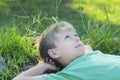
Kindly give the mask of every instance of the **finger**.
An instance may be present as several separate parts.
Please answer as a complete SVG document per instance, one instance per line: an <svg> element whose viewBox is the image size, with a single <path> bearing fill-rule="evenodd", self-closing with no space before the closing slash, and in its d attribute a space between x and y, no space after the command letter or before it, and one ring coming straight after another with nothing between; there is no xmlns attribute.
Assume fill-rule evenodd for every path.
<svg viewBox="0 0 120 80"><path fill-rule="evenodd" d="M50 58L49 63L52 64L52 60Z"/></svg>
<svg viewBox="0 0 120 80"><path fill-rule="evenodd" d="M50 59L49 63L53 65L54 65L54 61L53 63L52 59Z"/></svg>
<svg viewBox="0 0 120 80"><path fill-rule="evenodd" d="M47 63L49 62L47 57L46 59L45 59Z"/></svg>
<svg viewBox="0 0 120 80"><path fill-rule="evenodd" d="M46 63L48 63L48 58L43 58L43 61Z"/></svg>
<svg viewBox="0 0 120 80"><path fill-rule="evenodd" d="M45 58L42 58L43 62L45 62Z"/></svg>

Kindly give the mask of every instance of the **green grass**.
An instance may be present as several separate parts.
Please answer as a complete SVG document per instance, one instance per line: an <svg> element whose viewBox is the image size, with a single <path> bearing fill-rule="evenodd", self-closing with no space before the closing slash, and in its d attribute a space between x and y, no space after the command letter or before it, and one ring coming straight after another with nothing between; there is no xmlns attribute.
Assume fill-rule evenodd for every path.
<svg viewBox="0 0 120 80"><path fill-rule="evenodd" d="M91 0L73 0L73 4L74 6L72 7L76 9L81 8L82 9L84 13L93 17L96 19L102 21L100 22L105 22L106 21L106 17L104 9L104 4L107 10L108 14L108 15L110 19L110 22L113 24L120 24L119 19L120 21L120 17L117 16L120 16L119 11L120 13L119 4L120 6L120 1L118 0L93 0L95 1ZM79 5L80 2L80 7Z"/></svg>
<svg viewBox="0 0 120 80"><path fill-rule="evenodd" d="M7 64L5 65L7 65L7 69L0 74L3 77L0 77L0 80L8 80L12 78L14 78L12 77L19 73L21 68L24 67L25 63L29 61L32 55L34 54L35 50L34 46L32 46L30 39L26 36L24 35L22 38L20 34L15 27L10 27L8 28L0 29L0 51L1 55L5 58Z"/></svg>
<svg viewBox="0 0 120 80"><path fill-rule="evenodd" d="M63 20L70 22L77 30L78 35L80 36L82 40L85 44L89 43L93 48L95 50L99 49L100 50L105 53L111 54L120 55L120 44L119 39L120 41L120 34L119 36L120 30L119 25L119 17L115 17L118 15L119 11L119 6L118 8L119 1L117 0L108 2L108 0L97 0L93 2L92 0L80 0L80 4L78 0L40 0L36 1L32 0L14 0L8 1L10 0L2 1L4 0L0 1L0 14L3 16L0 16L0 53L5 59L7 63L7 67L6 70L0 73L0 80L10 80L14 77L21 72L21 68L24 68L26 63L30 61L31 57L37 53L36 46L32 44L34 44L34 39L31 38L33 38L40 35L48 26L49 25L55 22ZM115 9L114 13L112 15L111 10L114 10ZM110 8L107 8L109 4ZM112 6L115 4L114 8ZM105 5L102 4L104 3Z"/></svg>
<svg viewBox="0 0 120 80"><path fill-rule="evenodd" d="M87 35L84 40L84 41L86 44L90 44L93 48L95 50L99 50L107 54L109 54L120 55L120 46L119 46L120 44L119 39L120 41L120 37L119 33L120 31L119 29L113 32L111 29L111 27L107 24L101 25L97 22L93 20L89 20L87 24L88 26L87 28L85 25L84 29L86 30ZM91 27L92 25L92 29Z"/></svg>

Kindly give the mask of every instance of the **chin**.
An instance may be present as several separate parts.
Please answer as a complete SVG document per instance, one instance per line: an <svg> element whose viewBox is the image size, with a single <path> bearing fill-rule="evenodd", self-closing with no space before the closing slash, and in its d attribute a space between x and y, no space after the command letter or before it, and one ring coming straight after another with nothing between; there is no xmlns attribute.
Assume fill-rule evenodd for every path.
<svg viewBox="0 0 120 80"><path fill-rule="evenodd" d="M77 58L83 56L85 54L79 54L77 57Z"/></svg>
<svg viewBox="0 0 120 80"><path fill-rule="evenodd" d="M81 55L84 55L85 54L85 50L82 50L81 53Z"/></svg>
<svg viewBox="0 0 120 80"><path fill-rule="evenodd" d="M82 56L86 53L82 51L81 51L79 55L80 56Z"/></svg>

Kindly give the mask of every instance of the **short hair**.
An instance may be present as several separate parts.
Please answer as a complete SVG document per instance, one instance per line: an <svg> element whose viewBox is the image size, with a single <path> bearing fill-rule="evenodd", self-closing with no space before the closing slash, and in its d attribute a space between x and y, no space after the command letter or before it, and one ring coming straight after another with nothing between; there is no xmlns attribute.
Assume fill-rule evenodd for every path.
<svg viewBox="0 0 120 80"><path fill-rule="evenodd" d="M54 62L57 67L61 67L62 66L58 61L54 60L49 56L47 52L48 52L49 49L57 48L56 47L55 43L58 41L59 37L57 37L57 34L61 33L61 32L73 30L74 32L75 30L72 25L67 22L63 21L59 22L58 22L54 24L53 24L50 26L42 33L38 42L38 48L40 55L42 59L46 59L46 58L50 59Z"/></svg>

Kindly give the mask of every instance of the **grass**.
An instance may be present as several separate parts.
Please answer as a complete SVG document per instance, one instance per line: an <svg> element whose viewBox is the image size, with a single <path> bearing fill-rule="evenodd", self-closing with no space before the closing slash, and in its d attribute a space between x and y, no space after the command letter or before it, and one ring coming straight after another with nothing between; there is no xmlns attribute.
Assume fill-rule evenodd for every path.
<svg viewBox="0 0 120 80"><path fill-rule="evenodd" d="M80 16L82 19L82 25L87 34L85 40L84 38L85 43L89 43L93 48L95 50L100 50L105 53L109 54L113 54L120 55L120 45L119 47L120 43L119 41L120 39L120 34L119 36L120 30L120 29L114 30L113 29L110 23L109 16L108 18L108 13L106 9L105 5L103 5L106 17L106 23L102 24L104 23L101 24L99 21L92 18L91 17L91 16L88 18L83 17L83 16L82 12Z"/></svg>
<svg viewBox="0 0 120 80"><path fill-rule="evenodd" d="M101 1L97 0L93 1L94 0L86 0L88 1L84 0L73 0L73 6L74 4L73 8L76 9L81 8L82 9L85 14L86 12L86 14L91 16L102 22L105 22L106 21L106 17L105 13L104 6L105 5L108 15L110 19L110 23L115 24L120 24L119 19L120 21L120 18L117 16L120 16L119 11L120 11L119 7L120 1L118 0L99 0ZM79 5L80 3L80 7Z"/></svg>
<svg viewBox="0 0 120 80"><path fill-rule="evenodd" d="M120 37L119 35L120 31L119 27L119 22L117 23L111 22L118 18L113 18L111 17L109 12L109 8L106 7L106 3L107 4L111 6L112 2L111 3L106 0L94 1L94 3L91 2L91 0L80 0L79 4L78 0L66 0L68 1L62 0L40 0L36 1L32 0L31 1L27 0L17 0L9 1L5 0L7 1L0 1L0 6L5 6L2 8L0 7L0 11L4 11L2 13L0 12L3 16L0 16L0 24L0 53L5 58L7 65L7 67L5 71L1 71L0 74L0 80L10 80L15 76L21 72L21 68L24 68L26 63L30 61L33 55L34 55L39 52L36 50L36 46L34 44L34 40L31 38L35 38L35 37L40 35L47 27L49 25L52 23L63 20L67 21L74 25L77 30L78 35L80 36L82 40L85 44L89 43L93 48L95 50L99 49L100 50L105 53L111 54L120 55L120 41L119 43ZM102 11L104 12L102 12L97 8L101 8L101 5L104 5L100 2L102 1L104 2L105 6L102 6ZM114 8L118 9L120 7L117 7L117 3L115 1L116 7ZM90 10L95 10L93 14ZM100 15L96 15L98 11ZM111 15L114 16L118 13ZM39 60L38 58L35 60Z"/></svg>
<svg viewBox="0 0 120 80"><path fill-rule="evenodd" d="M34 45L33 47L32 45L29 38L26 36L24 35L22 38L20 34L15 27L12 28L8 28L0 29L0 52L5 59L7 64L7 69L0 74L3 77L0 77L1 80L8 80L12 78L14 77L12 76L14 76L20 72L21 67L24 67L25 63L29 61L31 56L32 56L35 51L34 49Z"/></svg>
<svg viewBox="0 0 120 80"><path fill-rule="evenodd" d="M85 25L84 29L86 30L87 35L84 40L84 41L86 44L90 44L93 48L95 50L99 50L107 54L115 54L113 55L117 54L115 55L120 55L120 45L119 47L120 43L119 41L120 37L119 34L120 30L117 30L113 32L108 24L105 24L101 26L99 23L93 20L89 20L87 24L88 26L87 28ZM91 25L92 27L92 28L90 27Z"/></svg>

